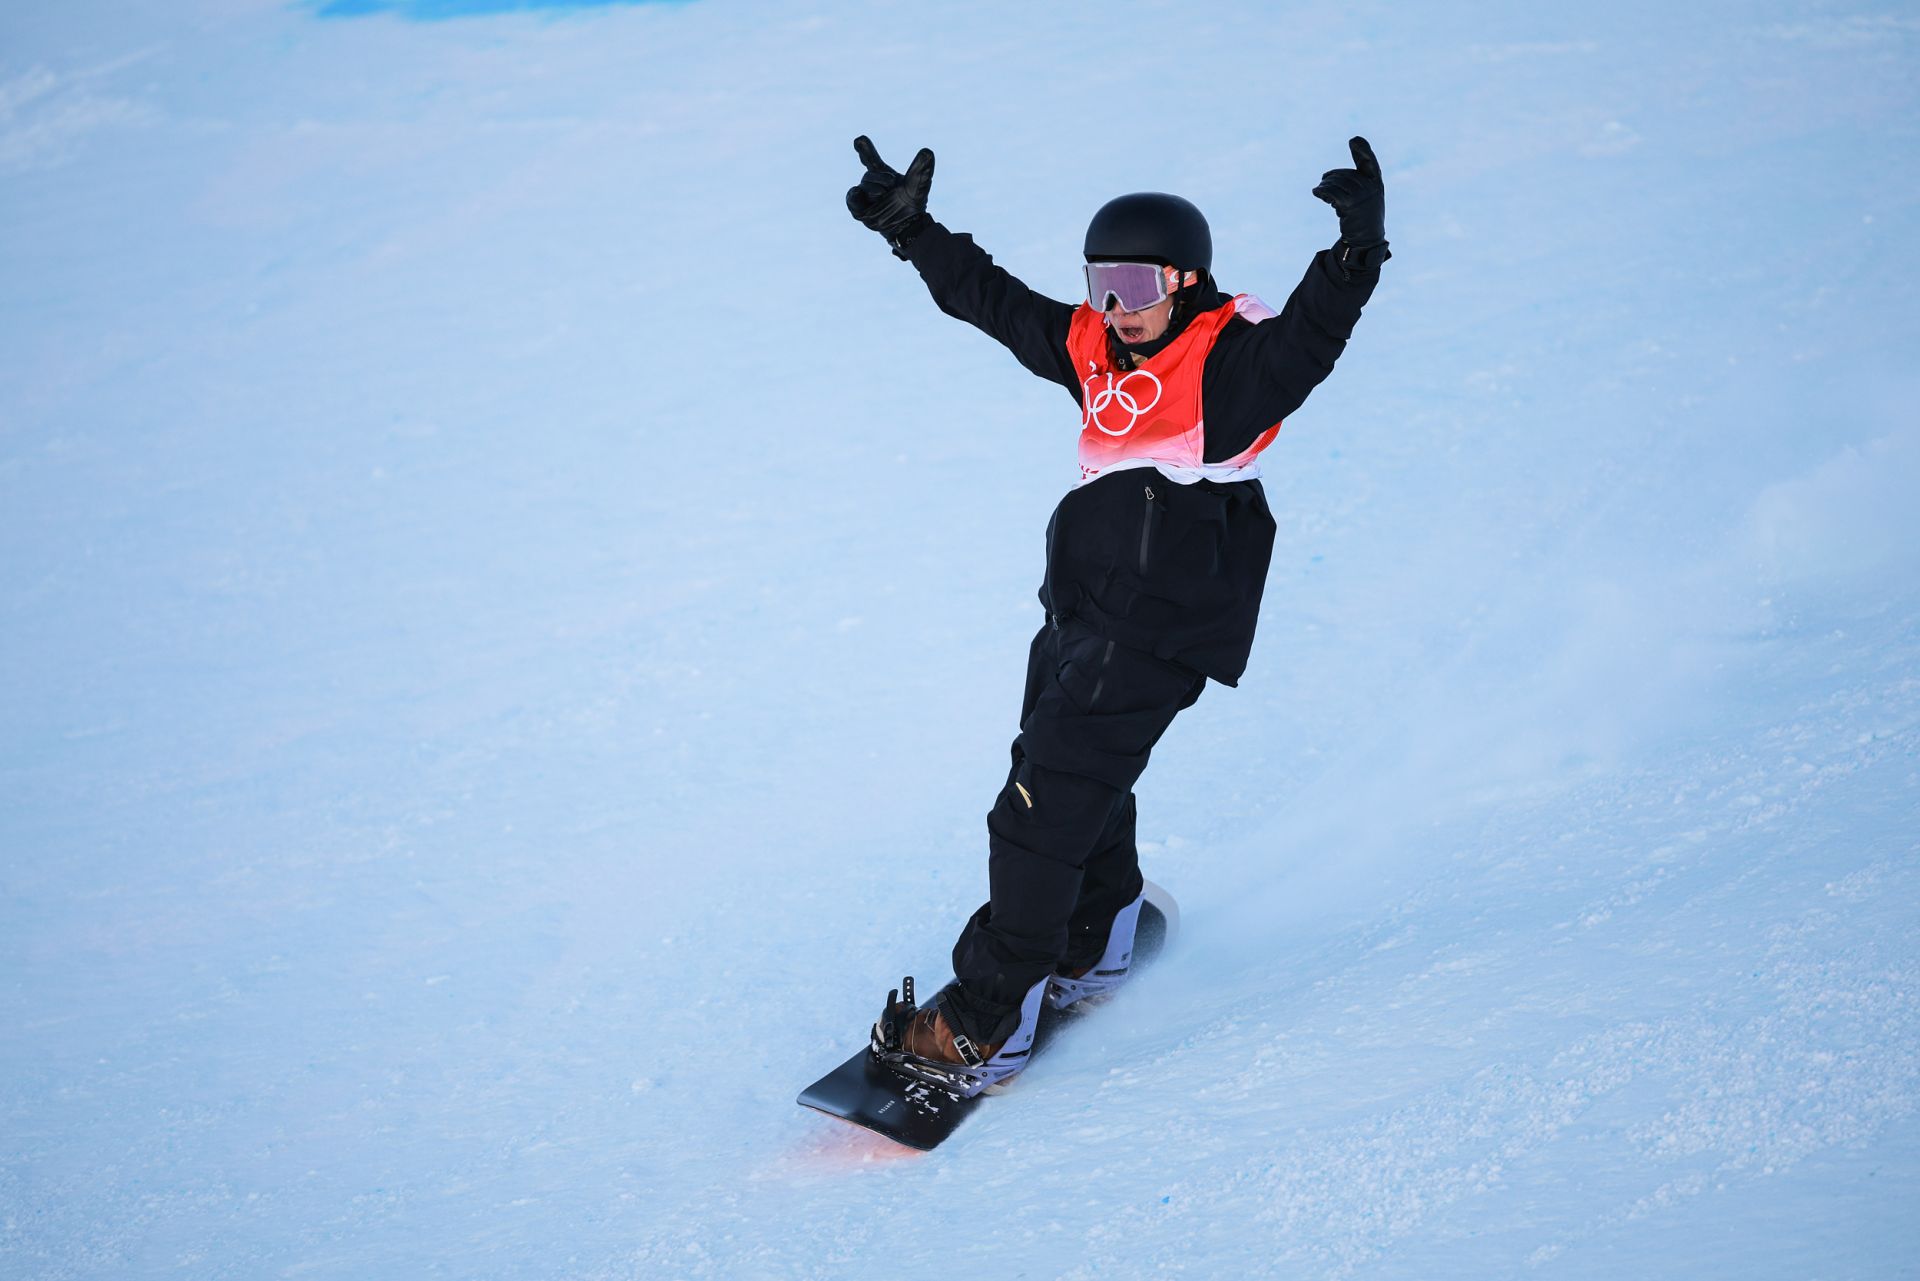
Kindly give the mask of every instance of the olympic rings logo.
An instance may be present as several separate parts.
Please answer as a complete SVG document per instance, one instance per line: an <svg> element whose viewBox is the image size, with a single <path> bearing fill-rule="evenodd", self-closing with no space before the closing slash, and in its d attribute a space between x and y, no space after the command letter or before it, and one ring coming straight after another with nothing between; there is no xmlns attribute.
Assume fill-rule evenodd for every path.
<svg viewBox="0 0 1920 1281"><path fill-rule="evenodd" d="M1090 375L1083 384L1084 427L1089 425L1110 436L1121 437L1130 433L1144 415L1158 404L1163 392L1161 381L1147 370L1135 370L1116 381L1113 373L1104 374L1105 386L1095 387L1103 375ZM1108 426L1109 422L1118 422L1121 414L1126 415L1125 426ZM1133 383L1137 378L1150 385L1150 395L1139 385Z"/></svg>

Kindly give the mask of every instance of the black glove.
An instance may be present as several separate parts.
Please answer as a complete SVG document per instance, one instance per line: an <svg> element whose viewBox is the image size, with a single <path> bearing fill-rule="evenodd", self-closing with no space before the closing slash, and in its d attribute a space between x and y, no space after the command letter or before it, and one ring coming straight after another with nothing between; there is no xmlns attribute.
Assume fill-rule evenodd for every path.
<svg viewBox="0 0 1920 1281"><path fill-rule="evenodd" d="M1338 214L1341 233L1341 256L1343 267L1374 267L1391 255L1385 250L1384 211L1384 188L1379 164L1366 138L1357 136L1350 139L1349 145L1355 168L1328 170L1313 191L1314 195L1330 204Z"/></svg>
<svg viewBox="0 0 1920 1281"><path fill-rule="evenodd" d="M905 245L932 221L925 211L934 167L934 153L925 147L917 153L904 176L883 161L866 135L855 138L853 145L866 170L859 184L849 189L846 200L850 212L858 221L886 238L897 256L905 258Z"/></svg>

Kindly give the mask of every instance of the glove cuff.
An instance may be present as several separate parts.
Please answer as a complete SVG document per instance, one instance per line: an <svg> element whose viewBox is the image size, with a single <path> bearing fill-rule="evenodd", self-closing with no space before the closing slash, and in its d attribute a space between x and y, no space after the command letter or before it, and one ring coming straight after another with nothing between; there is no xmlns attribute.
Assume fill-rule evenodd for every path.
<svg viewBox="0 0 1920 1281"><path fill-rule="evenodd" d="M895 256L902 260L908 259L910 243L929 227L933 221L932 216L923 211L897 230L887 234L887 241Z"/></svg>
<svg viewBox="0 0 1920 1281"><path fill-rule="evenodd" d="M1343 238L1334 247L1335 264L1348 274L1358 271L1376 271L1391 255L1389 244L1383 241L1367 245L1355 245Z"/></svg>

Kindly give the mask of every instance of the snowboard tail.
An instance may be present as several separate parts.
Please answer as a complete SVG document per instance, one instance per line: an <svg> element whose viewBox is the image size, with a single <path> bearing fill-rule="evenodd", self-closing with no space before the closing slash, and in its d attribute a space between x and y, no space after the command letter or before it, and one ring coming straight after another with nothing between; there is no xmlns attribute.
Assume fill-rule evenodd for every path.
<svg viewBox="0 0 1920 1281"><path fill-rule="evenodd" d="M945 1140L996 1088L969 1097L889 1066L870 1047L862 1049L804 1090L796 1100L802 1105L852 1123L918 1150L931 1150ZM1131 964L1135 973L1152 962L1172 941L1178 928L1178 908L1164 889L1148 881L1137 922ZM1037 1057L1053 1037L1087 1015L1095 1001L1062 1010L1043 1002L1030 1055Z"/></svg>

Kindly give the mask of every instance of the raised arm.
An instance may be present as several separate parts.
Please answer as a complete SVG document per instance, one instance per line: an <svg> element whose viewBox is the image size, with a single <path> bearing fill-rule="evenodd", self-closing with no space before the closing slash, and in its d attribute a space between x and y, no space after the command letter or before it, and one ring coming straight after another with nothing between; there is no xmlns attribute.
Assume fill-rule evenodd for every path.
<svg viewBox="0 0 1920 1281"><path fill-rule="evenodd" d="M1073 307L1035 292L998 265L965 234L955 234L931 218L925 209L934 163L933 153L923 147L903 175L887 165L864 135L853 144L866 169L861 181L846 194L849 210L857 220L885 237L896 255L913 263L941 310L976 327L1009 349L1028 371L1065 387L1078 398L1080 387L1065 346Z"/></svg>
<svg viewBox="0 0 1920 1281"><path fill-rule="evenodd" d="M937 305L947 314L971 324L1006 347L1028 371L1066 387L1078 397L1081 388L1066 347L1073 307L1035 292L1000 266L965 233L953 233L937 222L933 222L907 245L907 257L920 273Z"/></svg>
<svg viewBox="0 0 1920 1281"><path fill-rule="evenodd" d="M1354 168L1328 171L1312 193L1332 205L1340 220L1342 238L1331 248L1317 253L1278 316L1250 326L1237 323L1225 333L1208 360L1203 382L1207 424L1206 459L1216 462L1236 456L1273 424L1294 413L1332 370L1380 278L1380 264L1391 256L1384 233L1384 192L1379 165L1365 138L1350 139Z"/></svg>

